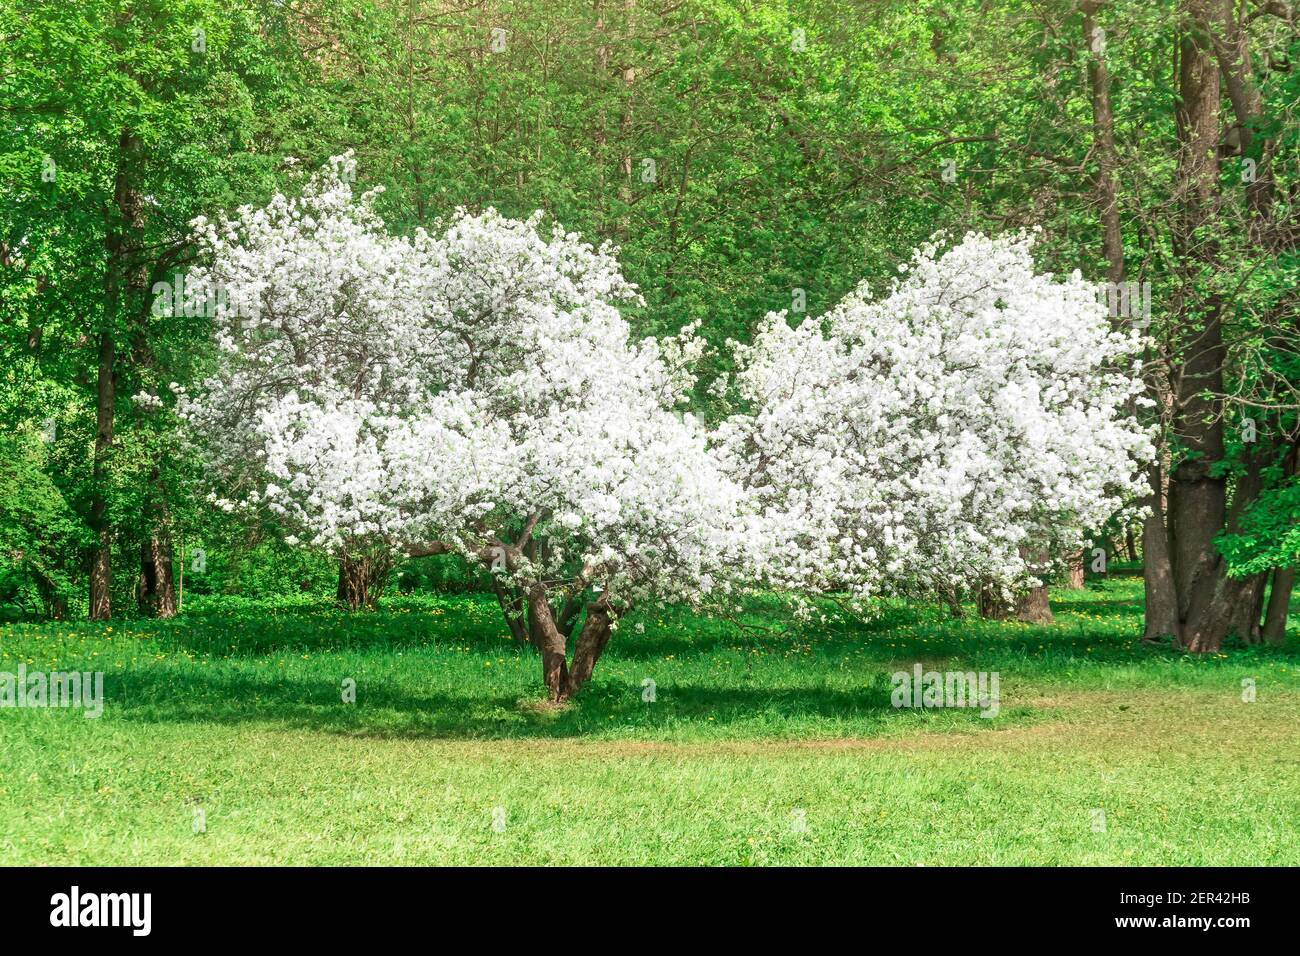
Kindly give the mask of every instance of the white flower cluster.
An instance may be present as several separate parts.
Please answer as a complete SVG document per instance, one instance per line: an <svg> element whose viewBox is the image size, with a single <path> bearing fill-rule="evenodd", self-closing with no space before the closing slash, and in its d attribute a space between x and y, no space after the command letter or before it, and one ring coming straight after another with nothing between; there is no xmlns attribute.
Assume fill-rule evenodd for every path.
<svg viewBox="0 0 1300 956"><path fill-rule="evenodd" d="M381 546L397 551L434 542L489 564L522 582L575 579L635 600L644 595L689 599L711 590L728 564L741 488L717 467L701 423L678 409L694 381L689 368L702 346L689 327L679 339L633 341L617 304L640 300L608 249L596 249L558 228L547 238L539 233L540 215L524 222L460 211L450 222L409 239L388 236L371 209L370 194L352 199L349 157L341 157L314 179L300 199L277 198L265 209L245 209L221 224L196 223L210 264L190 275L196 290L216 281L257 294L256 309L221 309L215 318L221 365L195 398L181 396L181 411L202 437L226 487L240 492L221 507L267 507L307 545L334 550ZM530 560L522 546L529 533L547 546Z"/></svg>
<svg viewBox="0 0 1300 956"><path fill-rule="evenodd" d="M255 301L223 301L214 317L220 365L195 396L181 395L179 408L203 441L229 495L219 506L267 508L301 543L324 549L439 547L482 561L524 587L599 587L631 602L647 597L690 600L744 583L873 594L922 592L969 584L1022 582L1037 570L1025 555L1063 555L1140 492L1139 467L1152 453L1149 438L1126 411L1139 392L1135 339L1110 331L1092 288L1076 275L1062 283L1034 272L1029 239L971 236L944 252L937 241L922 249L886 297L872 301L863 287L826 316L791 329L782 314L770 314L751 345L737 347L736 395L747 410L710 431L683 408L703 346L693 325L671 339L633 341L619 306L640 301L608 248L594 248L561 228L543 236L539 221L464 212L410 238L390 236L372 208L372 193L352 196L352 158L343 155L315 176L298 199L278 196L264 209L243 208L232 218L195 224L206 262L186 283L200 296L211 287L233 288Z"/></svg>
<svg viewBox="0 0 1300 956"><path fill-rule="evenodd" d="M1149 435L1129 413L1140 392L1139 338L1112 331L1093 288L1076 273L1063 283L1034 271L1029 235L991 239L972 233L947 250L941 236L919 250L885 296L872 300L864 285L826 315L791 328L782 314L769 314L751 345L737 345L737 396L750 413L731 417L718 429L717 440L729 472L746 486L747 508L763 521L763 578L774 584L802 589L848 591L856 597L940 592L954 587L1023 585L1045 570L1044 555L1060 559L1084 545L1084 536L1143 493L1140 465L1154 454Z"/></svg>

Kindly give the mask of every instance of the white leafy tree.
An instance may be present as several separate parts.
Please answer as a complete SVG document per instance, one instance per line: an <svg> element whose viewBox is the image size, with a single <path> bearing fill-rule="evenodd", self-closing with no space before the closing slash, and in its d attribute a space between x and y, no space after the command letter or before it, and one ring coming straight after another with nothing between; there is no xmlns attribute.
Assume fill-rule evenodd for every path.
<svg viewBox="0 0 1300 956"><path fill-rule="evenodd" d="M750 345L736 345L735 395L747 411L725 421L716 435L729 472L745 484L749 507L763 522L762 578L778 586L821 591L846 591L859 600L881 595L943 594L973 586L1013 591L1037 583L1051 556L1063 556L1082 547L1087 534L1144 492L1140 466L1153 454L1149 436L1130 413L1141 389L1137 336L1113 331L1092 287L1076 273L1063 281L1035 272L1029 234L992 239L972 233L954 246L937 237L918 251L885 296L873 299L863 285L824 316L790 327L783 314L769 314Z"/></svg>
<svg viewBox="0 0 1300 956"><path fill-rule="evenodd" d="M195 223L208 263L191 276L196 296L218 285L240 290L215 311L220 364L194 396L181 396L180 409L205 447L225 490L221 508L267 508L294 532L292 540L339 554L458 553L491 569L503 608L517 636L528 634L541 651L544 681L553 700L564 700L588 680L621 612L642 599L699 600L726 583L721 569L736 567L741 489L714 461L702 424L681 410L702 345L689 327L680 338L633 342L618 306L639 300L608 248L595 249L557 227L547 238L540 231L540 214L524 222L461 211L432 235L390 237L370 206L373 194L351 194L351 159L345 155L320 172L297 199L278 196L264 209L245 209L218 224ZM567 641L585 609L570 664Z"/></svg>

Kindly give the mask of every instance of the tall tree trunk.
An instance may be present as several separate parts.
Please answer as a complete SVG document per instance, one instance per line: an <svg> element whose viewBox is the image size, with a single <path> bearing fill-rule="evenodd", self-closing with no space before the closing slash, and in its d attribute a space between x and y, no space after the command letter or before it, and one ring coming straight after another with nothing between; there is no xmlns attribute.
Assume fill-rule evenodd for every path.
<svg viewBox="0 0 1300 956"><path fill-rule="evenodd" d="M113 202L106 211L105 247L107 252L102 322L99 337L96 414L96 436L92 470L90 525L96 539L90 576L89 617L101 621L111 617L112 555L114 532L108 510L108 462L113 443L117 360L116 336L118 319L124 308L130 308L132 293L142 298L147 277L140 255L144 228L143 197L130 176L139 163L140 139L128 128L120 132L117 150Z"/></svg>
<svg viewBox="0 0 1300 956"><path fill-rule="evenodd" d="M1054 618L1050 605L1047 588L1040 586L1031 589L1017 598L1015 609L1015 619L1022 622L1037 624L1053 624Z"/></svg>
<svg viewBox="0 0 1300 956"><path fill-rule="evenodd" d="M1296 570L1291 567L1274 569L1262 633L1263 640L1269 644L1280 645L1285 641L1287 623Z"/></svg>
<svg viewBox="0 0 1300 956"><path fill-rule="evenodd" d="M96 432L93 461L90 524L95 540L89 583L89 619L106 620L111 618L112 554L113 530L107 514L107 465L113 438L115 374L114 366L115 354L114 338L111 331L102 331L99 338ZM116 302L116 277L109 279L110 290L106 294L104 322L115 322ZM113 269L111 253L109 270Z"/></svg>
<svg viewBox="0 0 1300 956"><path fill-rule="evenodd" d="M1214 295L1193 313L1188 307L1190 297L1184 295L1180 315L1179 353L1182 361L1178 384L1175 428L1184 451L1170 478L1168 528L1181 629L1177 637L1182 647L1195 652L1219 651L1230 624L1230 608L1222 602L1232 599L1214 541L1226 521L1226 481L1213 470L1225 453L1221 406L1225 352L1222 328L1222 301ZM1212 265L1212 251L1198 245L1195 233L1208 214L1218 179L1220 75L1203 35L1184 36L1180 51L1178 126L1180 147L1177 178L1182 209L1174 233L1175 254L1190 264L1185 283L1193 281L1199 264Z"/></svg>
<svg viewBox="0 0 1300 956"><path fill-rule="evenodd" d="M173 579L173 552L168 517L168 508L159 470L155 467L150 477L148 498L144 508L145 525L154 530L141 542L139 583L137 590L137 603L141 613L160 618L174 617L178 609Z"/></svg>
<svg viewBox="0 0 1300 956"><path fill-rule="evenodd" d="M1104 43L1093 42L1099 37L1095 14L1105 5L1099 0L1085 0L1079 5L1083 13L1083 30L1085 44L1088 50L1088 71L1093 121L1093 140L1098 169L1096 185L1099 218L1102 232L1103 254L1106 260L1108 280L1113 283L1121 283L1124 273L1124 258L1119 210L1118 156L1114 131L1114 121L1110 95L1111 77L1106 63Z"/></svg>

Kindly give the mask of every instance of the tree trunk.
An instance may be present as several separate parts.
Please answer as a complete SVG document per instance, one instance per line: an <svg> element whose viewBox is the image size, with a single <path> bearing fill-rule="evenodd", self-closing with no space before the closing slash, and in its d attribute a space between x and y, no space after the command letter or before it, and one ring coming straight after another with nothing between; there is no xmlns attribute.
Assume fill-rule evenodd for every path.
<svg viewBox="0 0 1300 956"><path fill-rule="evenodd" d="M355 557L345 554L339 559L339 574L336 597L339 605L353 611L361 609L374 609L383 590L392 562L384 555L364 555Z"/></svg>
<svg viewBox="0 0 1300 956"><path fill-rule="evenodd" d="M1071 590L1081 590L1085 588L1084 554L1080 552L1071 556L1069 563L1066 587Z"/></svg>
<svg viewBox="0 0 1300 956"><path fill-rule="evenodd" d="M961 596L955 587L944 592L944 597L946 602L950 617L956 620L963 620L965 615L964 609L961 603Z"/></svg>
<svg viewBox="0 0 1300 956"><path fill-rule="evenodd" d="M608 643L611 633L611 623L606 592L600 599L587 604L587 615L576 642L572 665L568 678L568 695L573 696L591 677L595 666Z"/></svg>
<svg viewBox="0 0 1300 956"><path fill-rule="evenodd" d="M567 699L569 692L569 681L567 665L567 642L554 623L545 588L539 582L528 586L526 590L530 617L536 624L542 661L542 671L543 681L553 702L560 703Z"/></svg>
<svg viewBox="0 0 1300 956"><path fill-rule="evenodd" d="M1009 614L1009 608L999 592L995 589L981 586L976 595L977 612L982 619L993 620L1002 620L1007 618Z"/></svg>
<svg viewBox="0 0 1300 956"><path fill-rule="evenodd" d="M111 597L113 528L108 513L108 461L113 441L116 382L116 329L123 302L123 284L128 307L131 290L145 281L140 275L142 264L133 260L143 242L143 197L129 177L139 161L139 140L129 128L120 132L116 160L113 202L106 210L104 298L99 337L96 411L96 435L92 468L90 525L96 539L90 578L89 617L94 620L110 619L112 611Z"/></svg>
<svg viewBox="0 0 1300 956"><path fill-rule="evenodd" d="M1260 621L1268 578L1266 571L1242 579L1233 578L1227 582L1230 592L1234 595L1228 622L1228 634L1234 634L1246 644L1258 644L1262 638ZM1243 515L1265 487L1265 469L1274 462L1278 449L1275 441L1261 443L1246 454L1246 468L1234 483L1232 501L1226 520L1226 531L1239 534ZM1220 556L1219 562L1221 573L1227 574L1227 562Z"/></svg>
<svg viewBox="0 0 1300 956"><path fill-rule="evenodd" d="M141 542L139 583L137 589L137 603L141 614L163 618L173 617L177 612L177 603L173 580L173 552L169 526L169 513L159 468L155 467L150 476L148 495L143 510L146 525L154 530Z"/></svg>
<svg viewBox="0 0 1300 956"><path fill-rule="evenodd" d="M107 463L113 439L115 373L114 368L115 348L112 332L106 331L100 334L97 397L96 435L93 459L90 525L96 539L90 575L89 594L89 619L106 620L111 617L112 554L113 530L107 514ZM106 282L111 288L106 294L105 323L114 321L116 297L116 276ZM110 255L110 276L113 268Z"/></svg>
<svg viewBox="0 0 1300 956"><path fill-rule="evenodd" d="M1269 576L1266 571L1241 580L1233 579L1237 592L1229 627L1229 633L1237 636L1244 644L1259 644L1262 640L1262 632L1260 620L1264 604L1266 587Z"/></svg>
<svg viewBox="0 0 1300 956"><path fill-rule="evenodd" d="M1225 456L1221 409L1225 352L1222 328L1223 301L1213 294L1204 304L1197 303L1194 314L1185 296L1180 304L1179 354L1182 361L1177 392L1177 415L1173 426L1183 446L1183 456L1172 472L1168 496L1168 533L1181 628L1177 640L1185 649L1202 653L1219 651L1230 625L1231 611L1225 603L1235 590L1225 579L1215 540L1226 520L1226 480L1212 469ZM1219 72L1203 35L1186 35L1182 39L1179 78L1178 130L1180 147L1177 176L1182 209L1174 233L1175 254L1192 261L1190 268L1194 273L1200 259L1212 267L1212 252L1196 240L1195 231L1202 225L1218 182L1219 104L1220 94Z"/></svg>
<svg viewBox="0 0 1300 956"><path fill-rule="evenodd" d="M1123 280L1124 260L1118 198L1118 155L1115 138L1113 113L1110 96L1111 78L1106 64L1104 46L1094 43L1095 32L1098 28L1093 16L1104 5L1098 0L1085 0L1079 5L1083 13L1084 44L1088 50L1088 71L1093 122L1093 142L1097 160L1096 190L1103 245L1103 255L1107 262L1107 274L1109 282L1118 283Z"/></svg>
<svg viewBox="0 0 1300 956"><path fill-rule="evenodd" d="M141 542L141 568L137 593L138 608L142 614L163 618L175 617L177 610L173 585L172 552L170 540L164 533L147 538Z"/></svg>
<svg viewBox="0 0 1300 956"><path fill-rule="evenodd" d="M1015 608L1015 619L1023 622L1037 624L1053 624L1054 618L1050 605L1047 587L1039 586L1031 589L1017 598Z"/></svg>
<svg viewBox="0 0 1300 956"><path fill-rule="evenodd" d="M1152 512L1144 519L1142 545L1145 609L1143 642L1158 643L1169 637L1177 644L1181 631L1178 602L1169 550L1169 544L1164 515L1161 470L1160 465L1153 465L1149 471L1150 496L1146 503Z"/></svg>
<svg viewBox="0 0 1300 956"><path fill-rule="evenodd" d="M523 598L515 588L508 589L494 578L493 588L513 639L518 644L527 645L532 643L530 633L526 623L526 611Z"/></svg>
<svg viewBox="0 0 1300 956"><path fill-rule="evenodd" d="M1263 641L1273 645L1280 645L1285 641L1288 616L1295 575L1295 568L1275 568L1272 577L1272 581L1262 633Z"/></svg>

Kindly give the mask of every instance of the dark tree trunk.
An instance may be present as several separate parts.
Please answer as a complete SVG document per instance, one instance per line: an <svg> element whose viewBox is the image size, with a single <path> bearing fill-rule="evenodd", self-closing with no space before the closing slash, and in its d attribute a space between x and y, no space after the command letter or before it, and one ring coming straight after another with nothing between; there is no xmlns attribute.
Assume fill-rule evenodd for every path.
<svg viewBox="0 0 1300 956"><path fill-rule="evenodd" d="M114 436L115 393L117 381L115 333L124 298L129 308L132 292L142 295L146 277L142 275L143 264L138 260L144 224L142 195L129 176L139 161L139 140L129 128L120 132L117 152L113 202L106 212L104 298L99 335L96 410L96 435L92 468L90 525L96 539L90 575L89 617L97 621L111 618L112 550L114 531L107 510L108 461Z"/></svg>
<svg viewBox="0 0 1300 956"><path fill-rule="evenodd" d="M1128 560L1135 563L1138 559L1135 537L1132 525L1126 525L1125 530L1125 546Z"/></svg>
<svg viewBox="0 0 1300 956"><path fill-rule="evenodd" d="M90 524L96 540L91 566L89 589L89 619L106 620L111 617L112 554L113 530L107 514L107 463L113 439L115 373L114 369L115 347L111 331L100 334L97 394L97 420L92 472L92 486ZM113 321L116 299L116 278L109 278L111 289L106 295L105 323Z"/></svg>
<svg viewBox="0 0 1300 956"><path fill-rule="evenodd" d="M982 587L978 590L976 598L977 612L981 618L991 620L1003 620L1009 616L1010 610L1006 603L996 589L986 587Z"/></svg>
<svg viewBox="0 0 1300 956"><path fill-rule="evenodd" d="M1266 588L1269 576L1266 571L1241 580L1233 579L1233 583L1237 592L1233 606L1229 627L1229 634L1235 635L1246 644L1259 644L1263 638L1260 620L1264 604Z"/></svg>
<svg viewBox="0 0 1300 956"><path fill-rule="evenodd" d="M945 599L950 617L957 620L964 619L965 613L964 609L961 603L961 596L955 588L945 592Z"/></svg>
<svg viewBox="0 0 1300 956"><path fill-rule="evenodd" d="M150 476L149 497L144 508L146 525L153 528L153 532L141 542L140 559L140 573L137 591L138 608L142 614L163 618L173 617L177 612L177 602L173 579L173 551L169 528L169 513L159 469L155 468Z"/></svg>
<svg viewBox="0 0 1300 956"><path fill-rule="evenodd" d="M1262 632L1262 636L1265 642L1275 645L1284 643L1286 635L1286 628L1295 575L1295 568L1275 568L1272 577L1272 582Z"/></svg>
<svg viewBox="0 0 1300 956"><path fill-rule="evenodd" d="M391 559L384 555L365 555L357 556L345 555L340 558L337 591L337 604L350 610L375 609L382 592L392 565Z"/></svg>
<svg viewBox="0 0 1300 956"><path fill-rule="evenodd" d="M1179 317L1182 327L1178 343L1181 362L1174 427L1183 447L1182 457L1172 472L1168 494L1168 531L1180 622L1179 644L1190 651L1203 653L1219 651L1231 623L1230 601L1235 590L1226 580L1215 540L1226 520L1226 480L1213 470L1225 454L1221 403L1225 351L1222 327L1223 302L1215 295L1192 311L1185 296L1180 303ZM1180 148L1177 176L1182 208L1174 232L1175 253L1191 262L1193 273L1201 259L1211 266L1212 252L1194 236L1206 218L1218 181L1218 159L1220 86L1219 71L1203 34L1186 34L1181 43L1177 120Z"/></svg>
<svg viewBox="0 0 1300 956"><path fill-rule="evenodd" d="M1164 519L1161 470L1157 464L1148 471L1151 494L1146 503L1152 511L1143 522L1143 567L1145 602L1145 615L1143 641L1147 643L1158 643L1169 637L1177 644L1181 630L1177 596L1170 557L1168 537Z"/></svg>
<svg viewBox="0 0 1300 956"><path fill-rule="evenodd" d="M161 618L169 618L175 616L177 610L173 582L173 559L170 539L164 534L145 539L141 544L141 569L137 592L139 610L144 614Z"/></svg>

